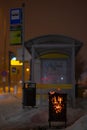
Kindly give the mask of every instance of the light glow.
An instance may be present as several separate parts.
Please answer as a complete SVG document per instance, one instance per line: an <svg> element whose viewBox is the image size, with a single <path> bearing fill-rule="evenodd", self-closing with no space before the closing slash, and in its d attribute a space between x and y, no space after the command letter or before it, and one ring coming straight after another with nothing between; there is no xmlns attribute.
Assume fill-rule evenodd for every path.
<svg viewBox="0 0 87 130"><path fill-rule="evenodd" d="M26 68L26 70L28 73L30 69L28 68Z"/></svg>
<svg viewBox="0 0 87 130"><path fill-rule="evenodd" d="M16 60L16 57L14 57L10 60Z"/></svg>
<svg viewBox="0 0 87 130"><path fill-rule="evenodd" d="M20 66L22 66L24 64L18 60L11 60L11 65Z"/></svg>

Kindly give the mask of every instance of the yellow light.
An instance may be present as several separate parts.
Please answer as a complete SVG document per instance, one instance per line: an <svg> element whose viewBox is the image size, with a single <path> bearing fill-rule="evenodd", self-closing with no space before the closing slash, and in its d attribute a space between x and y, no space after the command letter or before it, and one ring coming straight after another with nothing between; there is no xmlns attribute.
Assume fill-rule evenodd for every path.
<svg viewBox="0 0 87 130"><path fill-rule="evenodd" d="M29 68L26 68L26 71L29 72Z"/></svg>
<svg viewBox="0 0 87 130"><path fill-rule="evenodd" d="M24 64L18 60L11 60L11 65L20 66Z"/></svg>

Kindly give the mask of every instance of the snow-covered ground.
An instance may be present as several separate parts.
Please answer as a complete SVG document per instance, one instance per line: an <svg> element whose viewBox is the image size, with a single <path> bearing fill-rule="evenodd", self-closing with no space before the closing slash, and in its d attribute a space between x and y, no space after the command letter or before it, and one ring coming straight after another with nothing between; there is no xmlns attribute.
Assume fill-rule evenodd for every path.
<svg viewBox="0 0 87 130"><path fill-rule="evenodd" d="M23 109L22 104L22 100L21 96L19 99L17 96L10 94L1 94L0 97L0 130L29 130L31 128L31 130L32 130L32 128L37 129L43 128L50 129L59 129L54 127L49 128L48 115L48 107L46 106L38 106L33 108L31 107L27 107ZM65 130L87 130L87 103L86 99L80 99L77 101L77 105L76 108L68 107L67 108L67 127L62 129Z"/></svg>

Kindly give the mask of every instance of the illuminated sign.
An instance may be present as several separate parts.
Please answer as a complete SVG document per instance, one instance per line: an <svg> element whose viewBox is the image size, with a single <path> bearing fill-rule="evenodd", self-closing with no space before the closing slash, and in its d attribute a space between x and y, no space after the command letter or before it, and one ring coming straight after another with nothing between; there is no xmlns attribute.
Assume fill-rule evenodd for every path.
<svg viewBox="0 0 87 130"><path fill-rule="evenodd" d="M22 31L20 30L11 30L10 33L10 44L13 45L21 44L22 42Z"/></svg>
<svg viewBox="0 0 87 130"><path fill-rule="evenodd" d="M22 22L22 9L20 8L14 8L16 9L11 9L10 12L10 24L21 24Z"/></svg>
<svg viewBox="0 0 87 130"><path fill-rule="evenodd" d="M22 44L22 9L20 8L13 8L15 9L11 9L10 12L10 45L18 45Z"/></svg>
<svg viewBox="0 0 87 130"><path fill-rule="evenodd" d="M15 66L19 66L23 65L23 63L19 61L15 60L11 60L11 65Z"/></svg>

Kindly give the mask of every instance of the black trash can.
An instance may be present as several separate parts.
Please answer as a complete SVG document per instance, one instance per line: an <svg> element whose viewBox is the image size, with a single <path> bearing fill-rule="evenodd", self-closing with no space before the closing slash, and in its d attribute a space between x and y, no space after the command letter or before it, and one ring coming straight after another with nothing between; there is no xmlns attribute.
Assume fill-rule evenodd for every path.
<svg viewBox="0 0 87 130"><path fill-rule="evenodd" d="M23 107L26 106L30 106L34 107L36 104L36 83L24 83L23 94Z"/></svg>

